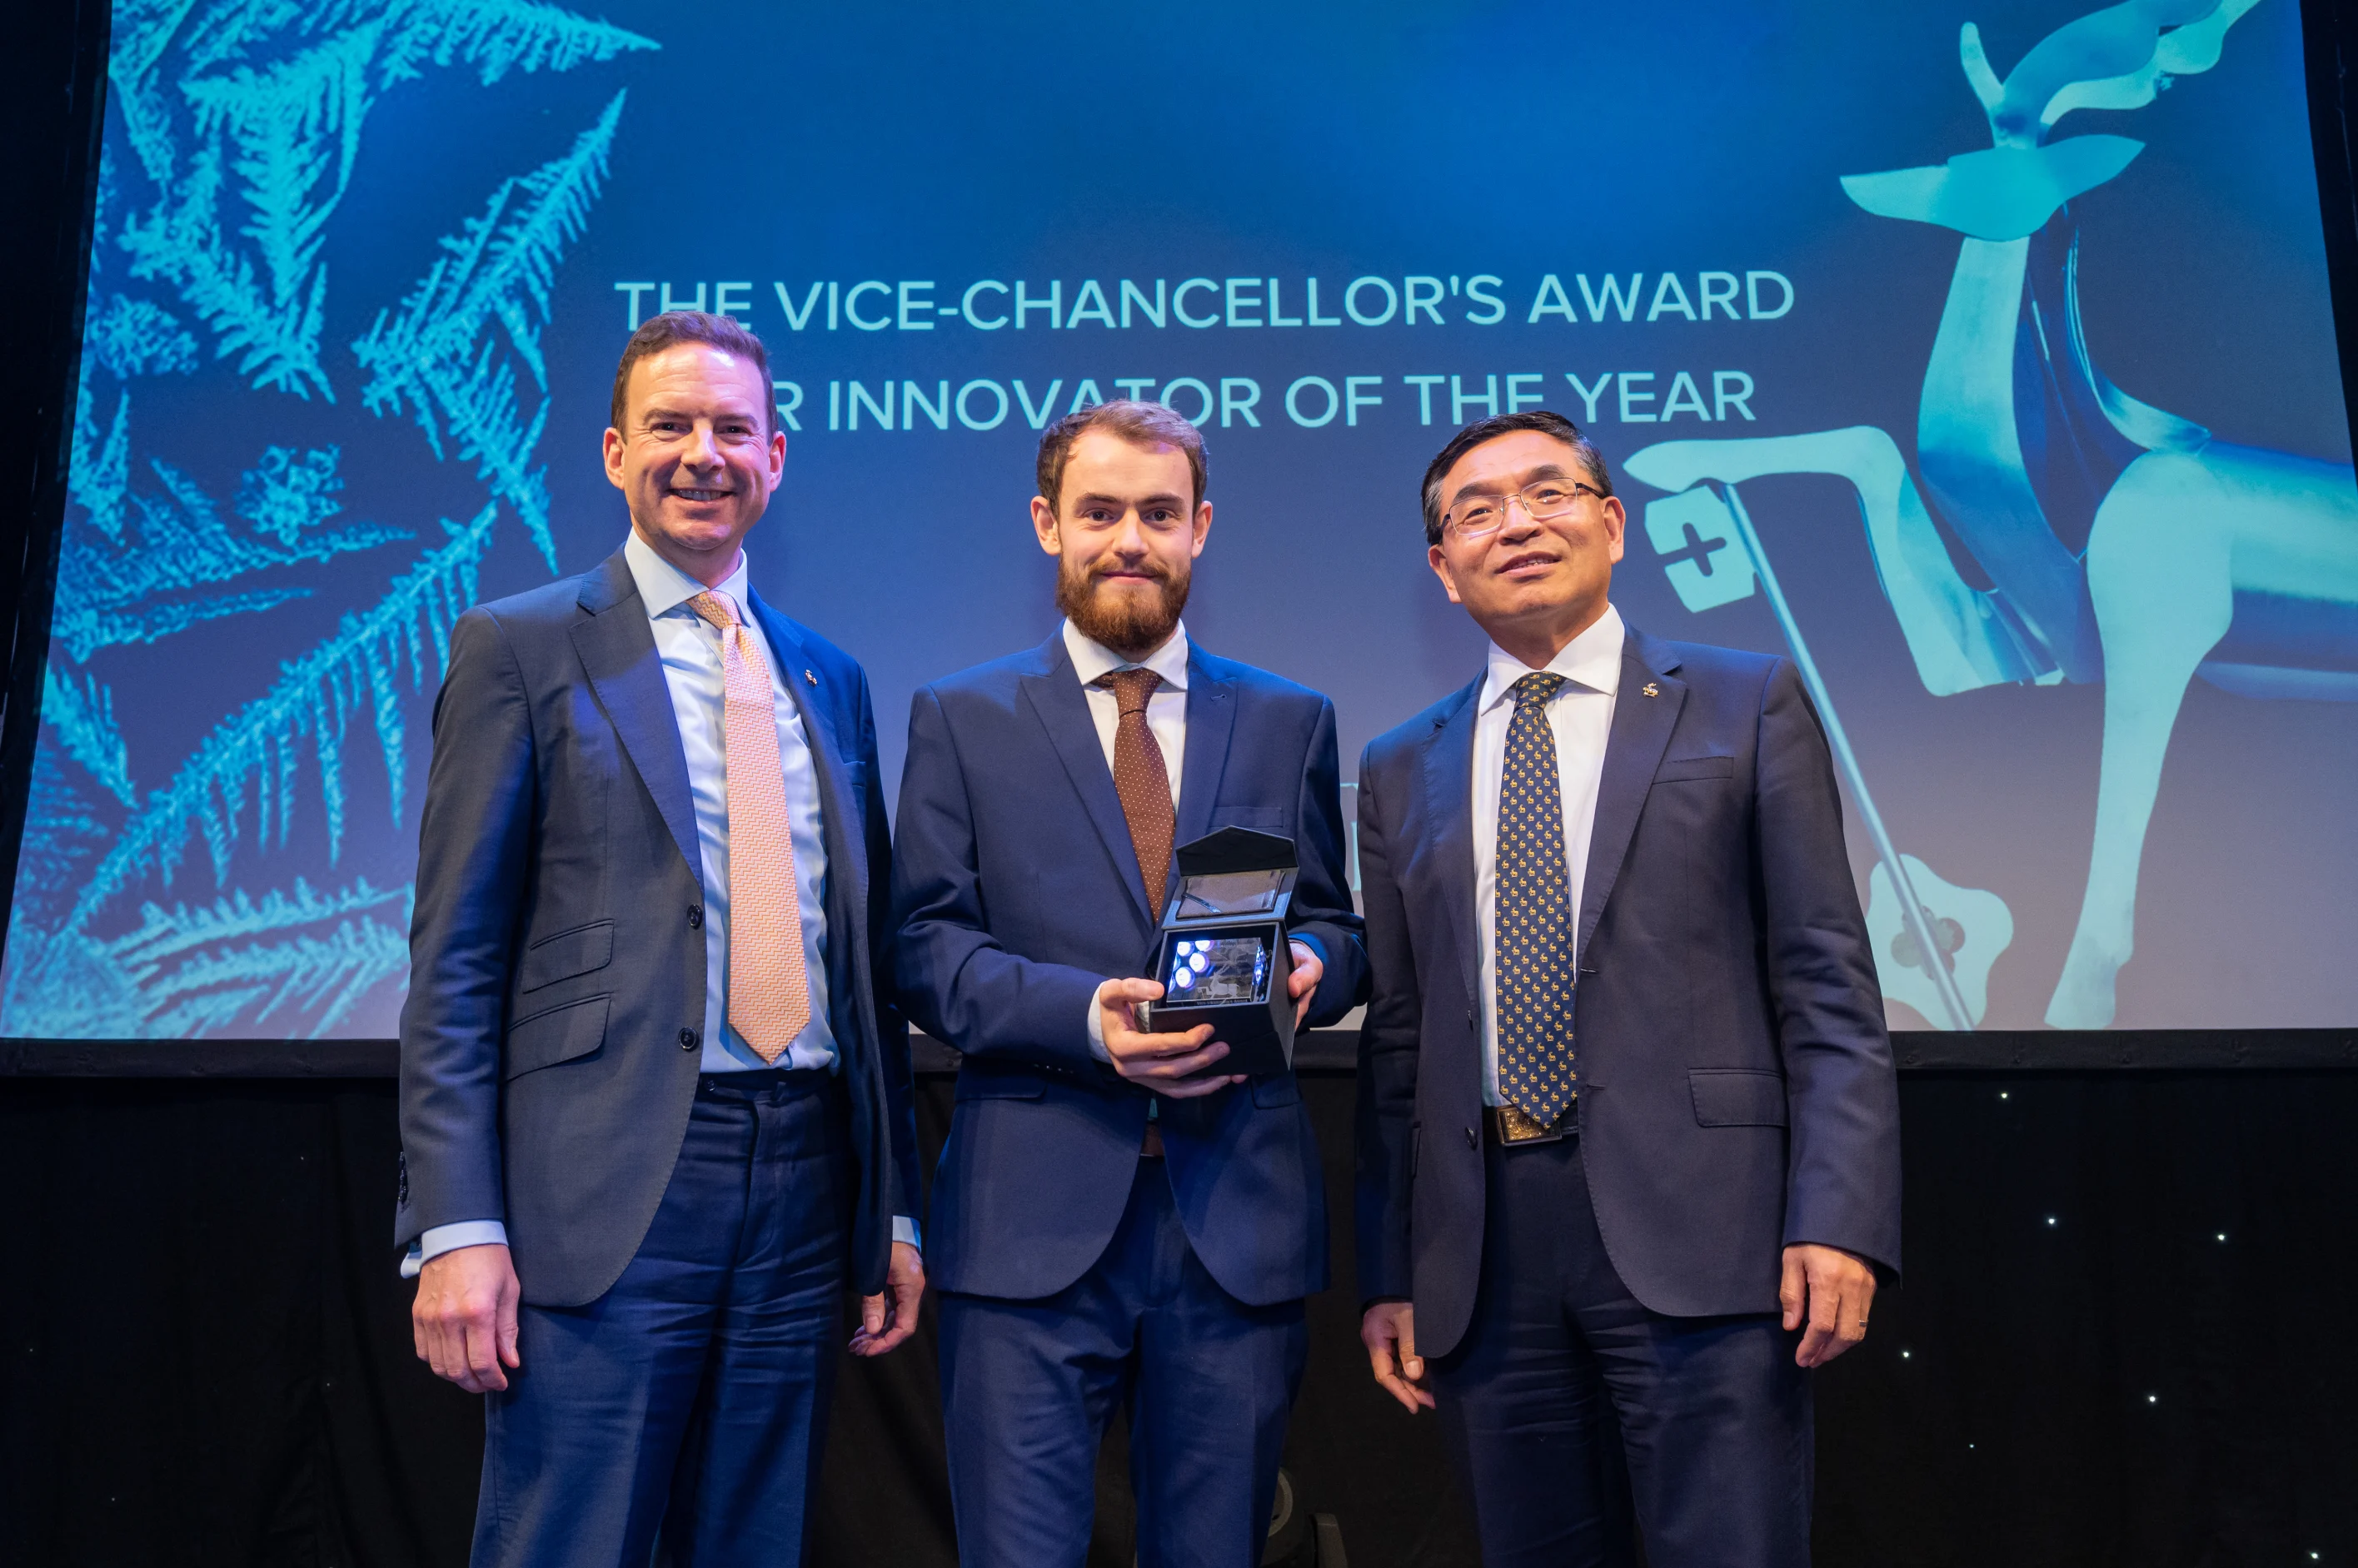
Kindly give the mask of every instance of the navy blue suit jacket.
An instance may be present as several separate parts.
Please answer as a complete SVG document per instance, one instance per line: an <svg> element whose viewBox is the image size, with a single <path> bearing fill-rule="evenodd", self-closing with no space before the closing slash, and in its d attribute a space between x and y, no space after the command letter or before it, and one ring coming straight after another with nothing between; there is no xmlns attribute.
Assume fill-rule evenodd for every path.
<svg viewBox="0 0 2358 1568"><path fill-rule="evenodd" d="M1655 639L1631 631L1625 648L1579 913L1575 1009L1579 1150L1609 1260L1638 1301L1666 1315L1714 1315L1776 1311L1782 1246L1812 1241L1898 1270L1899 1174L1896 1081L1876 978L1843 838L1842 811L1824 735L1793 666L1782 658ZM1359 860L1374 989L1362 1035L1357 1208L1362 1299L1412 1298L1421 1354L1447 1355L1467 1327L1480 1270L1486 1195L1471 792L1476 682L1370 743L1360 764Z"/></svg>
<svg viewBox="0 0 2358 1568"><path fill-rule="evenodd" d="M503 1218L525 1300L569 1306L601 1296L637 1251L672 1176L699 1075L707 989L700 853L685 755L648 617L620 551L589 573L467 611L454 627L449 668L437 703L412 934L412 978L401 1023L400 1116L403 1153L395 1239L403 1248L427 1228L461 1220ZM860 1180L853 1214L851 1277L862 1294L883 1289L894 1214L916 1213L917 1173L906 1034L889 988L889 844L867 680L849 655L748 595L811 741L825 827L830 1011Z"/></svg>
<svg viewBox="0 0 2358 1568"><path fill-rule="evenodd" d="M915 693L896 826L895 876L900 996L911 1021L964 1053L950 1136L937 1172L927 1227L929 1276L941 1289L1009 1299L1044 1298L1077 1281L1111 1240L1135 1177L1150 1097L1091 1054L1086 1009L1103 979L1141 975L1160 912L1151 912L1118 795L1076 674L1059 634L1038 648L955 675ZM1308 1020L1331 1023L1361 1000L1368 968L1347 883L1333 707L1320 694L1191 648L1177 843L1232 824L1293 838L1301 861L1291 926L1321 952L1325 969ZM1160 1120L1179 1213L1196 1254L1226 1292L1254 1305L1297 1299L1328 1283L1321 1163L1295 1078L1289 1071L1191 1100L1163 1100Z"/></svg>

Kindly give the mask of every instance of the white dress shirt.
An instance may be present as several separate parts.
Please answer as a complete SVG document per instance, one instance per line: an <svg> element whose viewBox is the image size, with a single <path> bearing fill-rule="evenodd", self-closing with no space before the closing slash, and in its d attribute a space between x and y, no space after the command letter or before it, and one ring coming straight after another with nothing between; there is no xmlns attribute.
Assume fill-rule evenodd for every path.
<svg viewBox="0 0 2358 1568"><path fill-rule="evenodd" d="M725 685L720 633L687 602L707 588L664 559L633 531L624 543L623 555L650 622L687 762L701 863L707 985L700 1070L707 1075L757 1071L770 1067L727 1022L729 887L729 830L726 782ZM839 1056L829 1024L825 901L827 871L817 769L798 709L784 684L792 673L782 669L750 607L745 560L741 553L735 571L712 591L729 600L769 668L804 938L811 1019L774 1065L793 1069L835 1069ZM476 1220L427 1228L404 1264L405 1276L444 1250L507 1240L503 1221ZM919 1235L913 1217L895 1217L894 1239L916 1245Z"/></svg>
<svg viewBox="0 0 2358 1568"><path fill-rule="evenodd" d="M1068 617L1062 627L1063 641L1081 684L1110 775L1114 765L1120 713L1119 698L1113 691L1092 684L1109 672L1138 667L1152 669L1162 679L1148 702L1147 722L1165 762L1175 813L1178 801L1185 741L1187 663L1190 646L1183 621L1163 645L1141 660L1128 660L1080 633ZM1102 1022L1094 994L1087 1006L1087 1025L1091 1050L1100 1061L1111 1062L1104 1039Z"/></svg>
<svg viewBox="0 0 2358 1568"><path fill-rule="evenodd" d="M1562 800L1570 913L1576 929L1605 755L1614 711L1626 632L1617 610L1609 605L1601 618L1562 649L1544 669L1568 678L1545 706L1556 751ZM1489 646L1487 674L1477 699L1473 753L1472 825L1476 879L1476 913L1482 1021L1483 1092L1486 1106L1498 1106L1495 930L1497 896L1496 855L1500 793L1508 731L1515 707L1511 687L1533 669L1493 643Z"/></svg>
<svg viewBox="0 0 2358 1568"><path fill-rule="evenodd" d="M1183 621L1163 645L1141 660L1129 660L1082 634L1068 618L1062 627L1063 641L1082 686L1109 772L1113 769L1120 712L1119 697L1111 690L1093 684L1110 672L1141 667L1152 670L1162 679L1148 702L1147 719L1165 764L1175 811L1181 783L1185 739L1187 671L1190 645Z"/></svg>

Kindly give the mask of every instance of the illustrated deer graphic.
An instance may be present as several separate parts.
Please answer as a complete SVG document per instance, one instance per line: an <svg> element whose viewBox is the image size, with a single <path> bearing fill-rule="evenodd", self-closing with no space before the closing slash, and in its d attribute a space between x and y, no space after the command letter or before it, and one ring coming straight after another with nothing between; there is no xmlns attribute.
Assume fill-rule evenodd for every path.
<svg viewBox="0 0 2358 1568"><path fill-rule="evenodd" d="M1766 567L1733 485L1773 474L1838 473L1856 487L1877 572L1928 691L1939 696L2005 682L2104 682L2104 729L2093 849L2077 928L2045 1018L2058 1028L2101 1028L2115 1019L2116 973L2132 955L2138 866L2169 740L2191 678L2252 697L2358 701L2358 492L2351 467L2231 444L2117 389L2092 362L2079 314L2077 225L2067 204L2123 173L2144 144L2110 135L2045 140L2073 109L2128 110L2148 104L2171 78L2211 70L2229 27L2258 0L2130 0L2071 22L2036 45L2001 82L1970 23L1962 31L1963 70L1986 114L1994 146L1933 167L1844 178L1844 191L1871 214L1943 225L1965 236L1922 388L1916 447L1925 493L1993 586L1978 590L1960 578L1896 442L1873 427L1772 438L1658 443L1628 460L1628 473L1675 496L1649 506L1648 532L1690 610L1747 595L1750 582L1711 584L1693 554L1716 541L1743 546ZM1981 1015L1941 979L1965 956L1942 936L1941 892L1909 885L1916 863L1889 850L1853 763L1848 770L1904 911L1901 968L1920 963L1949 1007L1920 1006L1936 1024L1970 1028ZM1981 943L1980 975L2002 942Z"/></svg>

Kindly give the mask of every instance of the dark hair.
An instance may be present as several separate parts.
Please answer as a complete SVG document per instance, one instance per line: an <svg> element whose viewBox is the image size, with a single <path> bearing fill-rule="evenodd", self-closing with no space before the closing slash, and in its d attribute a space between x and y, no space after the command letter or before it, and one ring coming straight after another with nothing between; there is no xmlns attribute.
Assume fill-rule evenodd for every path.
<svg viewBox="0 0 2358 1568"><path fill-rule="evenodd" d="M695 310L670 310L648 319L633 331L623 349L614 379L610 413L612 428L623 429L627 384L635 362L683 342L702 342L751 362L758 370L763 389L762 399L765 430L775 430L768 356L759 337L730 317Z"/></svg>
<svg viewBox="0 0 2358 1568"><path fill-rule="evenodd" d="M1207 470L1203 438L1196 427L1161 403L1119 399L1066 415L1049 427L1041 439L1036 464L1038 492L1054 509L1059 504L1062 476L1074 443L1087 431L1099 428L1138 446L1165 445L1181 450L1187 459L1194 488L1193 506L1200 506L1205 495Z"/></svg>
<svg viewBox="0 0 2358 1568"><path fill-rule="evenodd" d="M1428 546L1438 545L1442 536L1440 485L1452 468L1473 449L1508 434L1529 430L1545 434L1571 447L1594 486L1606 497L1615 493L1601 454L1592 441L1569 419L1555 412L1541 409L1492 416L1465 427L1449 440L1427 468L1422 483L1422 505Z"/></svg>

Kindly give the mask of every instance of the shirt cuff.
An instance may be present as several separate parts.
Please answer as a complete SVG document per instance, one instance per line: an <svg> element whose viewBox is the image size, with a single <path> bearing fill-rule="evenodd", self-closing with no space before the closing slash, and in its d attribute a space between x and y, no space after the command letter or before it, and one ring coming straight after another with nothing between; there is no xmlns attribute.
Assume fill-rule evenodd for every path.
<svg viewBox="0 0 2358 1568"><path fill-rule="evenodd" d="M401 1278L416 1278L425 1262L443 1253L467 1247L490 1244L507 1245L508 1238L503 1220L475 1220L426 1228L403 1260L400 1270Z"/></svg>
<svg viewBox="0 0 2358 1568"><path fill-rule="evenodd" d="M1113 1060L1104 1039L1101 1013L1097 1001L1098 990L1092 990L1086 1005L1087 1017L1086 1022L1089 1049L1096 1059L1110 1065Z"/></svg>
<svg viewBox="0 0 2358 1568"><path fill-rule="evenodd" d="M920 1227L913 1217L895 1215L892 1223L892 1238L894 1242L908 1245L922 1251L923 1248Z"/></svg>

